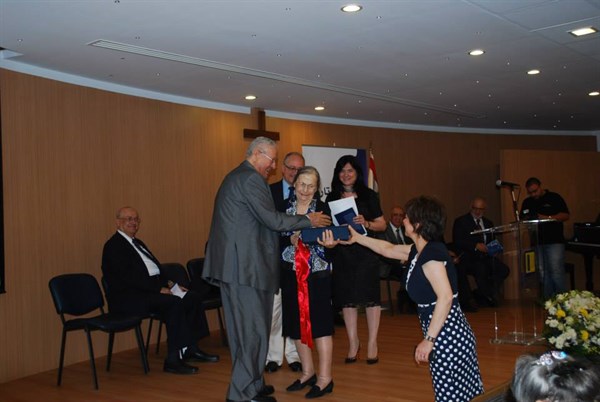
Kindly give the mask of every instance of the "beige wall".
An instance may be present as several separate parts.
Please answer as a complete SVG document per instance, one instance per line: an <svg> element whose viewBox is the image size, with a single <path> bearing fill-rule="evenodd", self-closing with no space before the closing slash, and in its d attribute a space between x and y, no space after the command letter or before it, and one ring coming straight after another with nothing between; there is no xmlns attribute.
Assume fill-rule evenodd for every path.
<svg viewBox="0 0 600 402"><path fill-rule="evenodd" d="M59 352L60 324L52 305L47 284L51 277L60 273L85 271L100 277L101 246L114 230L114 212L119 206L132 205L138 209L143 220L140 235L163 262L183 262L202 255L209 227L214 195L224 175L241 161L248 142L242 137L243 128L255 128L252 116L179 105L89 89L0 69L0 86L2 123L6 269L6 294L0 296L0 382L55 368ZM491 218L500 222L500 193L493 184L499 176L499 156L502 149L530 149L595 151L596 137L486 135L438 133L333 125L267 118L267 129L281 133L280 153L297 150L304 144L373 148L380 182L382 205L387 213L391 205L422 193L437 195L447 206L451 219L467 210L470 199L477 193L488 198ZM67 346L66 364L88 359L83 336L74 334ZM133 337L117 336L115 351L133 347ZM97 355L105 354L106 336L94 334Z"/></svg>

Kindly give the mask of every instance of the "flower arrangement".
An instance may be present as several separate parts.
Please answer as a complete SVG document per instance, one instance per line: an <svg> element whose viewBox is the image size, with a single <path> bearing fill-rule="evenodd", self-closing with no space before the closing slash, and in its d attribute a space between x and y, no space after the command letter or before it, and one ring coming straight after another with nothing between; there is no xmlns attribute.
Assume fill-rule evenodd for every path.
<svg viewBox="0 0 600 402"><path fill-rule="evenodd" d="M600 354L600 298L589 291L572 290L568 292L557 295L545 302L545 309L547 313L543 334L547 340L554 348L574 354L587 356Z"/></svg>

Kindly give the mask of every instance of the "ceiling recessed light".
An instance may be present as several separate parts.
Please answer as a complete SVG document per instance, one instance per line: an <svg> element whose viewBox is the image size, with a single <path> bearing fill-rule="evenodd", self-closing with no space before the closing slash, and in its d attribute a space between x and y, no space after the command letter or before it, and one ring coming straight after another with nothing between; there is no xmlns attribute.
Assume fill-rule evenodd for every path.
<svg viewBox="0 0 600 402"><path fill-rule="evenodd" d="M246 95L245 98L247 100L255 100L258 98L254 95Z"/></svg>
<svg viewBox="0 0 600 402"><path fill-rule="evenodd" d="M474 49L470 51L469 52L468 54L472 56L477 56L481 55L485 53L485 51L481 49Z"/></svg>
<svg viewBox="0 0 600 402"><path fill-rule="evenodd" d="M540 74L540 70L536 69L534 69L527 71L527 74L530 75L535 75Z"/></svg>
<svg viewBox="0 0 600 402"><path fill-rule="evenodd" d="M313 109L316 111L321 111L325 110L325 107L323 106L317 106Z"/></svg>
<svg viewBox="0 0 600 402"><path fill-rule="evenodd" d="M568 32L570 33L570 34L577 37L583 36L591 34L598 32L597 28L591 27L585 27L583 28L576 29Z"/></svg>
<svg viewBox="0 0 600 402"><path fill-rule="evenodd" d="M593 91L588 94L590 96L599 96L600 94L600 92L598 91Z"/></svg>
<svg viewBox="0 0 600 402"><path fill-rule="evenodd" d="M343 6L341 9L343 12L352 13L362 10L362 6L361 6L357 4L350 4Z"/></svg>

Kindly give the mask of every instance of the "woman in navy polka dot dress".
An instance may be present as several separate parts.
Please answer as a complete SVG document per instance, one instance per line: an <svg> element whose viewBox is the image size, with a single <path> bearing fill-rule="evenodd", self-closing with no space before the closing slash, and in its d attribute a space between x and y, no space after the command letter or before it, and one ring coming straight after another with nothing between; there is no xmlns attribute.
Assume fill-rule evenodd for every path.
<svg viewBox="0 0 600 402"><path fill-rule="evenodd" d="M457 280L455 268L444 244L434 239L442 238L446 219L443 205L434 198L422 196L411 200L407 203L404 224L407 234L414 241L415 245L395 245L388 242L359 235L350 228L352 236L349 241L341 244L359 243L386 257L410 261L406 288L412 300L416 302L424 338L415 348L414 360L418 363L425 363L429 362L436 402L467 402L477 395L484 392L477 358L475 337L472 330L460 308L457 297ZM330 231L324 235L322 245L332 247L341 242L334 241Z"/></svg>

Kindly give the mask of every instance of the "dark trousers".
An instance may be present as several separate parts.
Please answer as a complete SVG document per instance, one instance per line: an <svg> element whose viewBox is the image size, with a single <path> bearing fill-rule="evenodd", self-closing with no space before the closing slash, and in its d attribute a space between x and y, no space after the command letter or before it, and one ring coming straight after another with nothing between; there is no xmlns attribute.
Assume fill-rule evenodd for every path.
<svg viewBox="0 0 600 402"><path fill-rule="evenodd" d="M188 291L183 299L176 296L161 293L143 294L134 294L122 295L110 305L113 312L119 312L142 315L146 315L151 312L158 313L166 325L168 352L170 356L185 347L196 347L199 339L209 335L208 324L202 302L202 297L194 291Z"/></svg>
<svg viewBox="0 0 600 402"><path fill-rule="evenodd" d="M461 264L462 268L469 274L474 276L478 291L481 295L487 298L496 299L500 289L504 281L509 275L509 267L497 258L480 253L462 259Z"/></svg>

